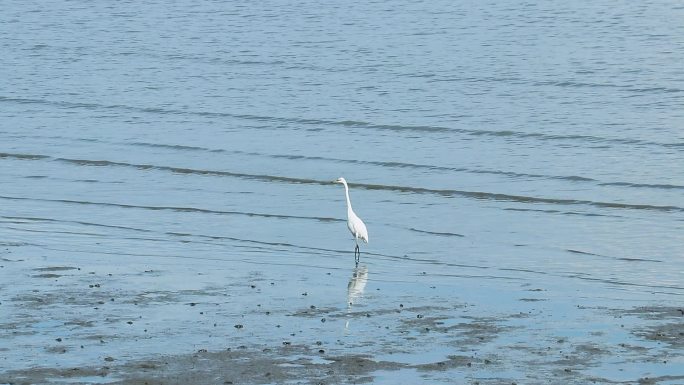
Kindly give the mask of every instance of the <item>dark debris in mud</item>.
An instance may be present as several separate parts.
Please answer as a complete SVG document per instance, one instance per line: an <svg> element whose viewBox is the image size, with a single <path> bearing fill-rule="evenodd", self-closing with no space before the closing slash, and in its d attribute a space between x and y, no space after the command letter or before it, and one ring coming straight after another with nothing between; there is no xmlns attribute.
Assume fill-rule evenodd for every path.
<svg viewBox="0 0 684 385"><path fill-rule="evenodd" d="M633 333L636 335L647 340L655 341L665 344L671 348L679 350L684 348L684 318L682 321L656 325L648 327L636 329Z"/></svg>
<svg viewBox="0 0 684 385"><path fill-rule="evenodd" d="M639 307L627 310L615 310L616 317L636 317L647 322L633 329L631 333L644 340L665 344L663 345L669 348L679 350L684 348L684 307L651 306L649 307Z"/></svg>
<svg viewBox="0 0 684 385"><path fill-rule="evenodd" d="M661 320L670 318L675 319L680 319L684 322L684 306L673 307L663 306L645 306L626 310L621 309L612 311L619 316L635 316L642 319L653 320Z"/></svg>
<svg viewBox="0 0 684 385"><path fill-rule="evenodd" d="M212 352L202 349L191 355L171 356L118 364L116 359L109 357L104 358L107 367L72 369L28 369L0 374L0 383L47 383L51 381L62 382L79 383L79 377L100 376L110 384L145 384L149 385L196 384L218 383L223 384L261 384L293 382L308 384L336 384L365 383L373 380L372 372L379 370L395 370L411 366L404 364L391 362L375 361L369 356L352 354L341 356L327 356L323 355L323 359L313 358L321 355L320 350L300 345L283 346L257 350L241 349ZM450 359L447 366L453 366Z"/></svg>
<svg viewBox="0 0 684 385"><path fill-rule="evenodd" d="M463 356L449 356L444 360L432 363L413 365L389 361L378 361L367 355L359 354L337 355L326 355L324 350L308 346L287 344L283 346L255 350L243 349L228 349L212 353L203 348L192 354L177 356L166 356L152 359L120 363L115 358L108 356L103 358L105 365L93 368L43 369L39 368L8 372L4 376L0 373L0 382L5 383L64 382L79 383L79 377L100 376L109 384L139 384L156 385L221 383L226 384L261 384L294 382L304 384L356 384L373 382L375 371L394 371L404 369L413 369L423 372L443 371L471 367L473 362L483 361Z"/></svg>

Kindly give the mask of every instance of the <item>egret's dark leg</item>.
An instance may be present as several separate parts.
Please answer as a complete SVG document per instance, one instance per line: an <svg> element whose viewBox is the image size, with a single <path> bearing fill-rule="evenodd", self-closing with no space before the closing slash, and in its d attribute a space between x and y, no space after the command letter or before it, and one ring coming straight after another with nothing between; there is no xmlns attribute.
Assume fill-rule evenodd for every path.
<svg viewBox="0 0 684 385"><path fill-rule="evenodd" d="M356 264L358 264L360 260L360 250L358 244L357 244L355 248L355 260Z"/></svg>

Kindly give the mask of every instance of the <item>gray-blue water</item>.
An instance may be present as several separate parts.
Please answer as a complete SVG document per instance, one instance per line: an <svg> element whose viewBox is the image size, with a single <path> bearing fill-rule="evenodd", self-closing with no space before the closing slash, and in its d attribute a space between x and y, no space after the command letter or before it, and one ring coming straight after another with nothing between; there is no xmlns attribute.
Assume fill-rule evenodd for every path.
<svg viewBox="0 0 684 385"><path fill-rule="evenodd" d="M639 303L680 304L684 303L684 65L684 6L678 1L615 2L609 1L490 2L276 1L254 2L5 1L0 6L0 237L3 242L36 246L48 256L53 250L119 255L172 255L190 259L235 257L267 261L297 274L306 266L352 266L354 244L347 230L343 187L328 183L342 175L349 181L353 208L369 227L370 243L362 246L362 260L369 264L369 281L411 282L424 271L438 284L481 277L489 291L515 280L556 289L559 296Z"/></svg>

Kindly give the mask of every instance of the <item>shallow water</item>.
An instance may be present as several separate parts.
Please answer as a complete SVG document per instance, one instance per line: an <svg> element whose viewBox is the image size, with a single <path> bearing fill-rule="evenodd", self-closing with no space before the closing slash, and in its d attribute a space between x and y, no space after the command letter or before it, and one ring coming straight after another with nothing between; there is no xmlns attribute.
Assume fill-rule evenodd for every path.
<svg viewBox="0 0 684 385"><path fill-rule="evenodd" d="M544 310L563 312L579 323L571 309L577 305L627 308L648 305L683 306L684 134L683 6L673 1L629 3L464 3L442 2L391 4L380 2L312 3L148 2L144 4L55 2L48 4L11 1L0 12L0 233L8 258L56 260L64 266L75 256L113 265L131 260L177 272L195 264L236 271L234 277L244 277L254 271L288 281L293 292L311 292L324 281L317 298L331 306L345 306L353 270L353 242L346 230L343 188L328 182L342 175L350 182L353 207L369 228L370 243L361 247L368 280L358 299L363 303L372 290L383 289L371 303L387 304L405 297L429 307L445 298L490 309L517 310L529 294L525 288L544 290ZM561 334L564 326L553 324L538 330L542 336ZM323 275L330 270L339 273L333 284ZM221 286L224 282L201 281L198 285Z"/></svg>

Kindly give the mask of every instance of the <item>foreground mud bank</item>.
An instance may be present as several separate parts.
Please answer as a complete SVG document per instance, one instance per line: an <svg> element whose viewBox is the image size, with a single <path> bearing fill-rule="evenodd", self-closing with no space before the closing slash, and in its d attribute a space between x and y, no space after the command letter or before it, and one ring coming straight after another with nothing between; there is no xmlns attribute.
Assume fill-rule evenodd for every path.
<svg viewBox="0 0 684 385"><path fill-rule="evenodd" d="M315 384L366 383L457 383L480 384L542 383L574 384L601 383L684 384L684 308L656 301L621 302L619 298L564 297L558 288L513 280L505 290L474 285L472 280L440 280L421 272L408 281L373 280L373 264L350 267L284 269L274 264L255 265L238 261L217 263L142 262L134 259L113 263L106 258L37 257L9 247L2 260L0 343L0 384L99 383L126 384L247 384L290 383Z"/></svg>

